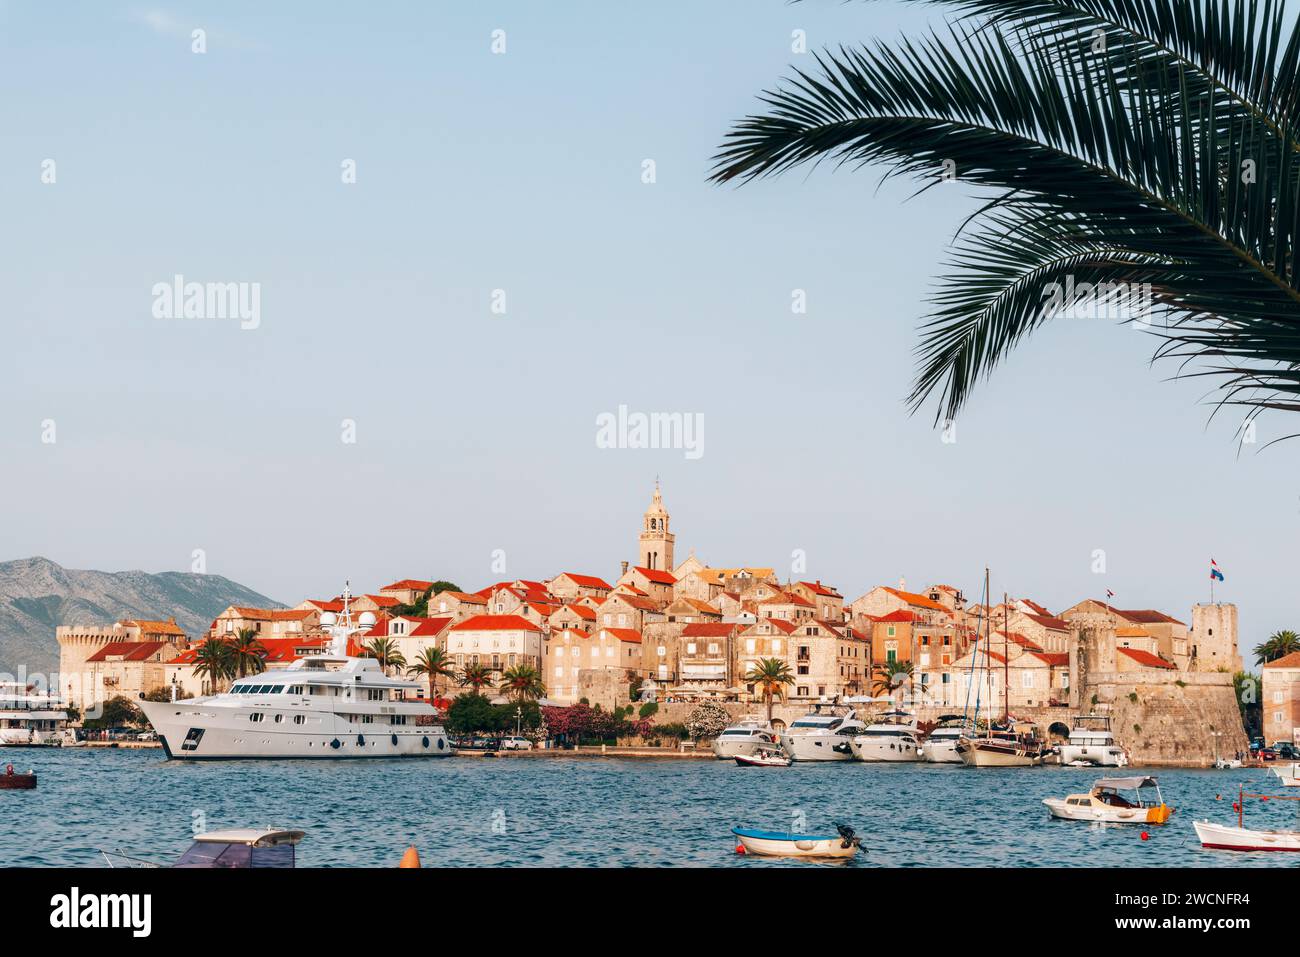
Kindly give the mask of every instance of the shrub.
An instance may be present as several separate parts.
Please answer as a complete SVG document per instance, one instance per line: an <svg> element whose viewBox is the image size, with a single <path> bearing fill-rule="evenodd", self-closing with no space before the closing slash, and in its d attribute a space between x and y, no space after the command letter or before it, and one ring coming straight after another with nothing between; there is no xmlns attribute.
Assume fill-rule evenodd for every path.
<svg viewBox="0 0 1300 957"><path fill-rule="evenodd" d="M658 712L658 704L655 702L645 702L640 708L638 714L638 718L645 719L650 717Z"/></svg>
<svg viewBox="0 0 1300 957"><path fill-rule="evenodd" d="M693 739L716 737L731 723L731 716L725 709L715 703L705 702L695 707L688 715L685 724L688 732Z"/></svg>

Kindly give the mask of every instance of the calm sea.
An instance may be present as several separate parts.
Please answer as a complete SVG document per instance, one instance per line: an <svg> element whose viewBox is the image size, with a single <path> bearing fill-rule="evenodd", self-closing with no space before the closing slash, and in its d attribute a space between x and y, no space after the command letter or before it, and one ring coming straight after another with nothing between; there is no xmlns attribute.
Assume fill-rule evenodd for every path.
<svg viewBox="0 0 1300 957"><path fill-rule="evenodd" d="M188 846L192 830L271 825L306 830L299 852L299 866L395 866L407 845L415 844L426 866L840 866L764 860L736 855L729 829L734 825L832 832L832 821L848 822L867 838L855 866L1142 866L1300 866L1300 855L1238 854L1200 850L1191 826L1192 818L1229 822L1238 782L1268 793L1282 791L1270 771L1157 771L1166 801L1178 809L1172 823L1140 840L1140 829L1052 821L1040 800L1085 789L1101 772L1066 768L983 770L927 765L804 764L785 769L750 769L719 761L549 758L184 763L164 761L161 751L0 749L0 759L37 770L41 783L36 791L0 791L0 866L103 866L98 847L169 863ZM1246 821L1265 826L1300 826L1296 802L1249 803Z"/></svg>

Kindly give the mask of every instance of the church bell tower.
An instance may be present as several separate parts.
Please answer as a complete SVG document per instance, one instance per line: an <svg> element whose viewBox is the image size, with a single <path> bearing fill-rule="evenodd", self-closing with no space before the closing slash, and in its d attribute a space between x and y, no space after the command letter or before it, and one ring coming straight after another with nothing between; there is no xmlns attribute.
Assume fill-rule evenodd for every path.
<svg viewBox="0 0 1300 957"><path fill-rule="evenodd" d="M656 480L655 489L651 505L645 513L642 530L639 537L639 566L654 570L663 570L670 571L675 567L673 558L674 536L669 530L669 515L663 504L658 480Z"/></svg>

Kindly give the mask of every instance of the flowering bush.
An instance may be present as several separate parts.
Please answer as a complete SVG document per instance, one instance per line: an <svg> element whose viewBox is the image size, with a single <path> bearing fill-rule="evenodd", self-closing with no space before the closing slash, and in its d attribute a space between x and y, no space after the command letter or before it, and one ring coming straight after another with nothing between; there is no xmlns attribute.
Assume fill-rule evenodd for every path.
<svg viewBox="0 0 1300 957"><path fill-rule="evenodd" d="M731 722L731 716L726 710L717 704L706 702L695 707L688 715L685 722L686 729L693 739L709 738L718 736Z"/></svg>

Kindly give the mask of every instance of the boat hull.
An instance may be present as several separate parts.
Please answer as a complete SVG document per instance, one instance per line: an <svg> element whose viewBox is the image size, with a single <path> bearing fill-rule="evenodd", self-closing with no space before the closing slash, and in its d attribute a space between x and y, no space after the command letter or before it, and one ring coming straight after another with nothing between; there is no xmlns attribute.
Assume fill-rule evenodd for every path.
<svg viewBox="0 0 1300 957"><path fill-rule="evenodd" d="M1060 764L1069 765L1079 762L1101 767L1124 767L1128 765L1128 755L1120 748L1114 745L1079 745L1064 743L1060 745Z"/></svg>
<svg viewBox="0 0 1300 957"><path fill-rule="evenodd" d="M37 785L37 776L34 774L0 774L0 789L34 789Z"/></svg>
<svg viewBox="0 0 1300 957"><path fill-rule="evenodd" d="M1204 848L1250 852L1300 852L1300 831L1261 831L1214 824L1207 821L1193 821L1194 828Z"/></svg>
<svg viewBox="0 0 1300 957"><path fill-rule="evenodd" d="M866 762L919 762L922 758L919 748L914 742L898 741L888 741L880 739L858 738L852 741L851 748L855 760Z"/></svg>
<svg viewBox="0 0 1300 957"><path fill-rule="evenodd" d="M852 858L857 853L857 844L847 843L839 836L829 837L810 835L796 835L733 829L735 835L746 853L759 856L840 859Z"/></svg>
<svg viewBox="0 0 1300 957"><path fill-rule="evenodd" d="M1162 825L1168 822L1174 810L1167 806L1124 808L1094 805L1072 805L1062 799L1044 799L1044 803L1054 818L1065 820L1122 824L1143 824Z"/></svg>
<svg viewBox="0 0 1300 957"><path fill-rule="evenodd" d="M941 763L958 764L963 763L956 749L958 742L958 738L945 738L936 740L930 739L921 744L921 757L923 761L930 763Z"/></svg>
<svg viewBox="0 0 1300 957"><path fill-rule="evenodd" d="M356 725L331 712L312 712L312 731L292 730L296 725L265 722L253 727L244 711L188 701L180 702L138 702L156 732L169 760L294 759L354 759L408 757L446 757L455 754L448 737L441 729L412 725L384 728L373 725ZM196 742L192 734L201 731Z"/></svg>
<svg viewBox="0 0 1300 957"><path fill-rule="evenodd" d="M785 751L793 760L810 762L819 761L849 761L853 759L851 744L845 736L829 734L810 734L806 735L783 735L779 741Z"/></svg>
<svg viewBox="0 0 1300 957"><path fill-rule="evenodd" d="M1041 765L1043 759L1041 754L1014 743L962 738L956 747L957 754L964 765L974 767L1029 767Z"/></svg>
<svg viewBox="0 0 1300 957"><path fill-rule="evenodd" d="M1300 787L1300 762L1295 764L1280 766L1274 766L1272 770L1283 786L1292 787Z"/></svg>
<svg viewBox="0 0 1300 957"><path fill-rule="evenodd" d="M712 749L716 757L722 760L728 760L743 755L751 755L766 747L770 747L776 744L776 738L773 734L765 740L760 737L720 737L715 739L712 745Z"/></svg>
<svg viewBox="0 0 1300 957"><path fill-rule="evenodd" d="M791 759L783 754L754 754L750 755L738 754L733 757L738 766L751 767L788 767L792 763Z"/></svg>

